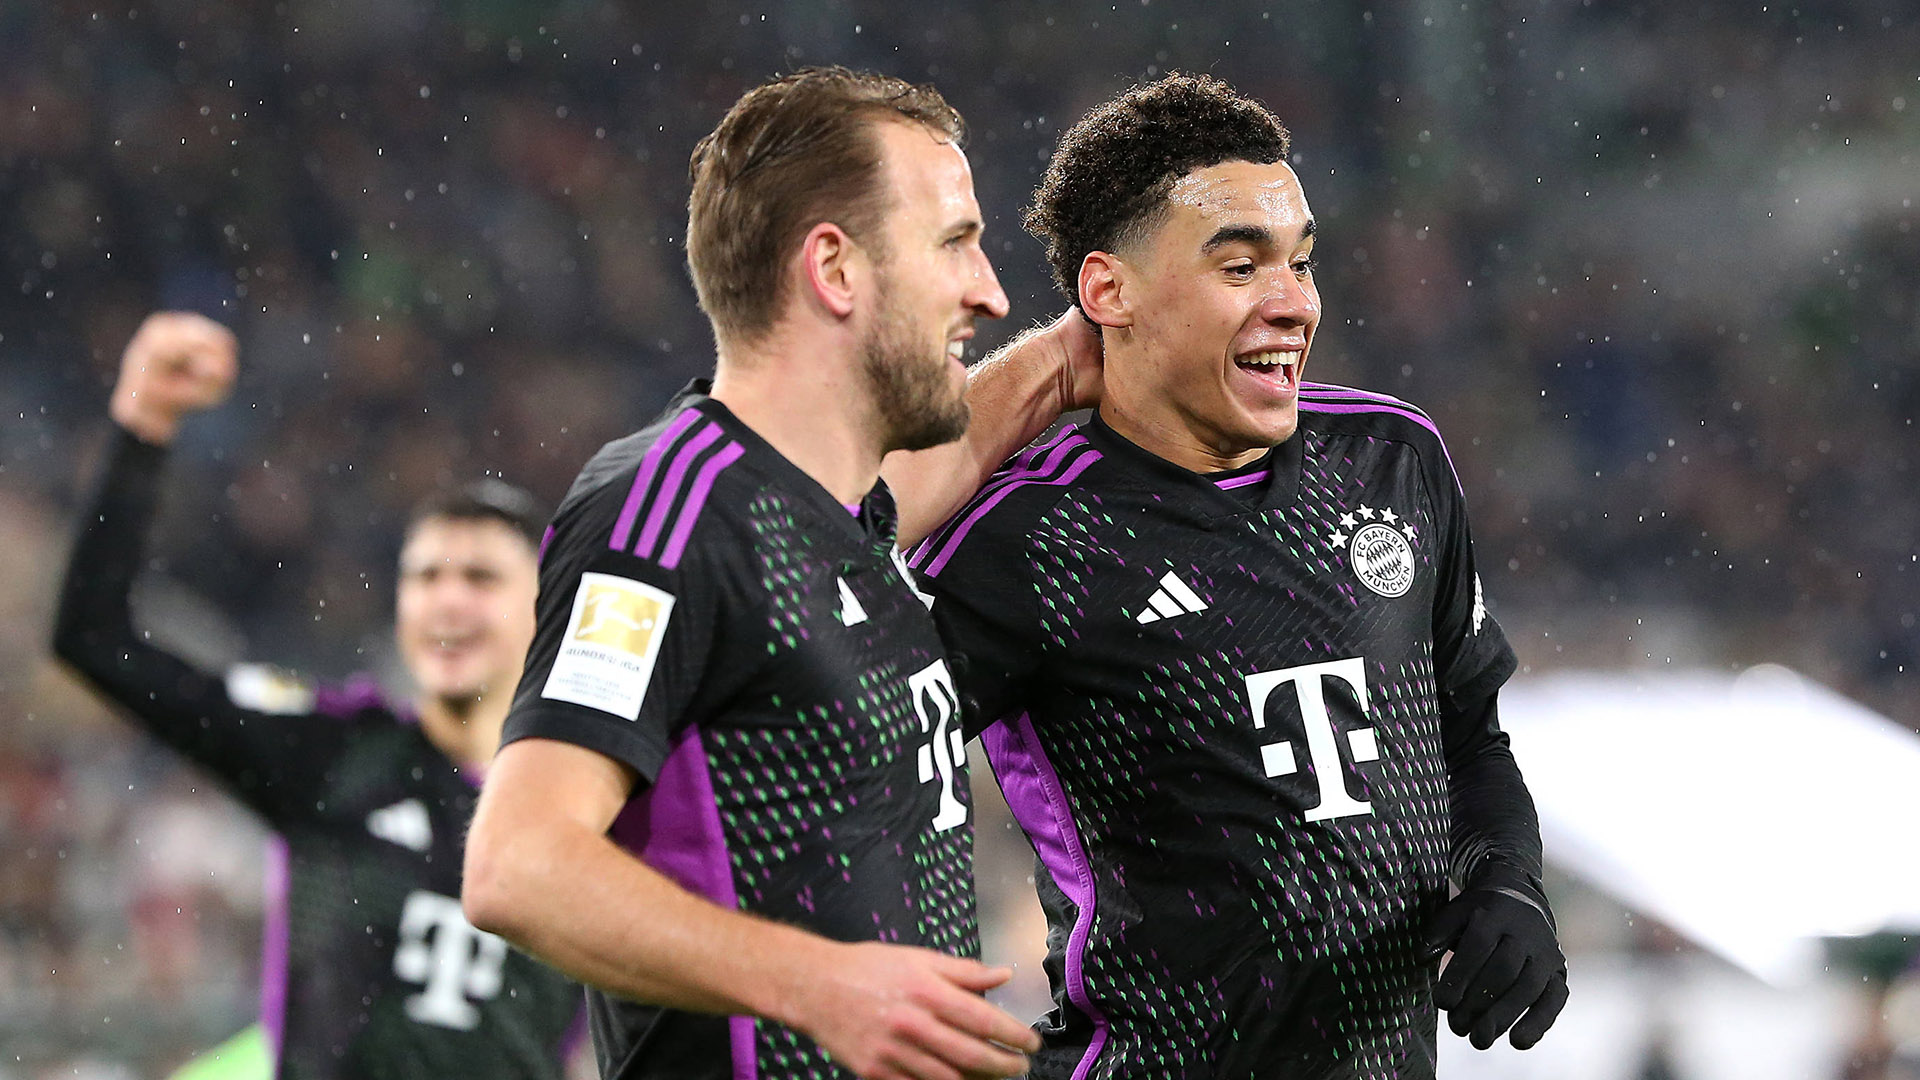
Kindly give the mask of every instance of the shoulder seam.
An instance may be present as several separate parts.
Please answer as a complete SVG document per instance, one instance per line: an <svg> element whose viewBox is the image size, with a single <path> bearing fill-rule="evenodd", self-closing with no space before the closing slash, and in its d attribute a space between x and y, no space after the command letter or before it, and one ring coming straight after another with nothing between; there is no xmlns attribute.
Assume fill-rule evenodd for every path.
<svg viewBox="0 0 1920 1080"><path fill-rule="evenodd" d="M1425 411L1403 400L1385 394L1332 384L1302 383L1298 407L1303 411L1324 414L1386 414L1410 420L1430 434L1441 451L1447 470L1458 490L1462 483L1444 439L1435 423Z"/></svg>
<svg viewBox="0 0 1920 1080"><path fill-rule="evenodd" d="M1302 384L1300 390L1302 405L1329 406L1349 405L1356 407L1345 411L1393 411L1407 413L1413 418L1426 421L1428 425L1432 424L1431 417L1425 411L1411 403L1388 394L1335 384L1307 383ZM1334 411L1323 408L1314 411Z"/></svg>
<svg viewBox="0 0 1920 1080"><path fill-rule="evenodd" d="M1057 496L1062 496L1078 477L1104 456L1072 425L1050 440L1019 455L992 476L974 497L940 528L914 548L907 559L910 567L929 576L938 576L949 563L972 528L1017 489L1032 487L1054 487L1064 489Z"/></svg>
<svg viewBox="0 0 1920 1080"><path fill-rule="evenodd" d="M745 447L727 436L721 424L690 408L675 417L637 464L632 482L608 538L608 547L658 564L669 571L678 568L694 528L703 513L717 478L744 455Z"/></svg>

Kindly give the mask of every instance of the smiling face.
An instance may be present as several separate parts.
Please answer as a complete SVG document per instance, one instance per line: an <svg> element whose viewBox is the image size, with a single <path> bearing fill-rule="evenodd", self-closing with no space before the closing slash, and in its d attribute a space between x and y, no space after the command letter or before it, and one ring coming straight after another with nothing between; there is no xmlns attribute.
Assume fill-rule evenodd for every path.
<svg viewBox="0 0 1920 1080"><path fill-rule="evenodd" d="M1229 161L1191 171L1173 184L1157 224L1112 259L1118 300L1105 378L1106 394L1115 407L1104 414L1128 437L1143 428L1158 435L1142 444L1192 469L1227 468L1251 459L1291 437L1296 427L1299 381L1320 316L1320 300L1313 278L1314 221L1296 174L1284 163ZM1095 304L1091 314L1107 323Z"/></svg>
<svg viewBox="0 0 1920 1080"><path fill-rule="evenodd" d="M486 694L510 694L516 686L534 630L534 607L538 584L537 556L527 539L507 523L491 518L433 518L422 519L411 531L401 553L396 603L396 638L403 661L423 694L461 713Z"/></svg>
<svg viewBox="0 0 1920 1080"><path fill-rule="evenodd" d="M960 148L919 124L888 120L877 123L874 136L880 141L889 208L875 256L876 293L862 343L863 362L885 448L919 450L956 439L967 429L965 349L977 318L1001 318L1009 306L981 244L982 221L967 160Z"/></svg>

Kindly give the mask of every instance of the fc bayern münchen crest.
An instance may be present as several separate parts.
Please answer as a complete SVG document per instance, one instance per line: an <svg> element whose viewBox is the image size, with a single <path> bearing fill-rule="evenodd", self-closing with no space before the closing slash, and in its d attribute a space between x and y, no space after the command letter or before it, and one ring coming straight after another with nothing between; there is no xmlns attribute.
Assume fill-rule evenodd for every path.
<svg viewBox="0 0 1920 1080"><path fill-rule="evenodd" d="M1346 547L1348 564L1362 583L1375 593L1388 598L1396 598L1408 592L1415 577L1416 565L1412 544L1416 537L1415 527L1409 522L1404 522L1389 508L1378 510L1362 504L1355 513L1343 514L1339 528L1329 539L1330 547Z"/></svg>

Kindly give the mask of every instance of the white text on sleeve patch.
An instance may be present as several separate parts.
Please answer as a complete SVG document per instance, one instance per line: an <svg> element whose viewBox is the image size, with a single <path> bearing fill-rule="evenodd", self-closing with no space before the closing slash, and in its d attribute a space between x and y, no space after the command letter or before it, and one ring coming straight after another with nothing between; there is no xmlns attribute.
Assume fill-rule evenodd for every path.
<svg viewBox="0 0 1920 1080"><path fill-rule="evenodd" d="M542 692L543 697L599 709L632 720L637 719L675 600L671 594L644 583L612 575L590 572L583 574L563 640Z"/></svg>

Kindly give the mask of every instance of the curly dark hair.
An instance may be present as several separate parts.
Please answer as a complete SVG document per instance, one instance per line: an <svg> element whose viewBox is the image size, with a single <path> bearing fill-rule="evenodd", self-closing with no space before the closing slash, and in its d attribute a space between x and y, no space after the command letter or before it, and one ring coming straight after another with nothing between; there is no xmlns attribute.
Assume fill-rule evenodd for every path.
<svg viewBox="0 0 1920 1080"><path fill-rule="evenodd" d="M1135 87L1095 108L1063 135L1023 220L1027 231L1045 243L1055 282L1078 305L1077 279L1082 262L1091 250L1112 251L1158 224L1171 186L1191 171L1232 160L1268 164L1282 160L1290 149L1286 126L1265 107L1212 76L1173 73L1157 81Z"/></svg>

